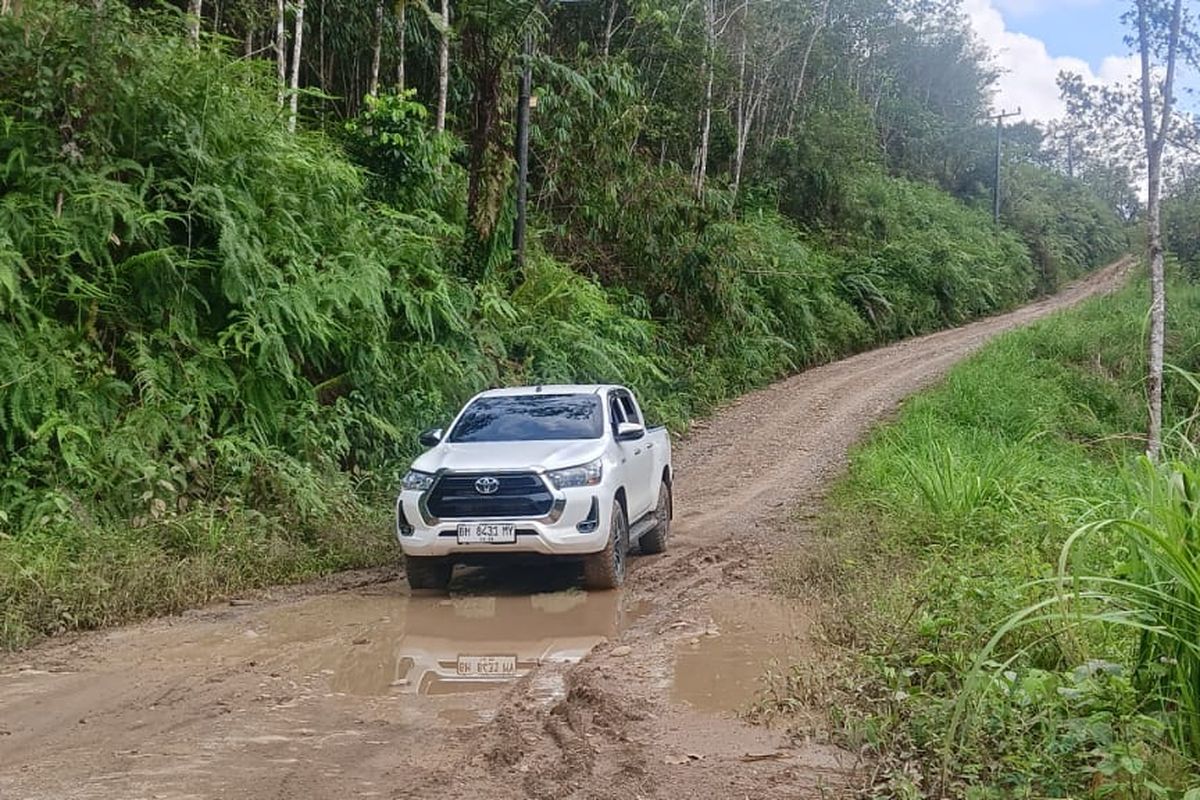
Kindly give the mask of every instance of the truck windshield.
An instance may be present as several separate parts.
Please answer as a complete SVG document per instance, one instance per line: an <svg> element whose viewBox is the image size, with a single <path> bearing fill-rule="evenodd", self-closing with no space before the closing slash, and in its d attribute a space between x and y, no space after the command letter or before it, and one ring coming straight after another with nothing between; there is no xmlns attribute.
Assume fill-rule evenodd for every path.
<svg viewBox="0 0 1200 800"><path fill-rule="evenodd" d="M468 406L451 433L448 441L458 443L481 442L571 440L595 439L603 435L603 415L599 396L589 394L550 395L531 395L481 397Z"/></svg>

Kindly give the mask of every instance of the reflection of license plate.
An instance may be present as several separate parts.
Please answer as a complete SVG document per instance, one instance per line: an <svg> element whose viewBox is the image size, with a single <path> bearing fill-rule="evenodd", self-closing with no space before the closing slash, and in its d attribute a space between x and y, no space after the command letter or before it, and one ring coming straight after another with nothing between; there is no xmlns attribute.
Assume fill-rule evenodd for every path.
<svg viewBox="0 0 1200 800"><path fill-rule="evenodd" d="M457 530L457 540L459 544L474 543L512 543L516 541L515 526L511 523L467 523L458 525Z"/></svg>
<svg viewBox="0 0 1200 800"><path fill-rule="evenodd" d="M463 677L516 676L517 661L515 656L459 656L457 660L457 675Z"/></svg>

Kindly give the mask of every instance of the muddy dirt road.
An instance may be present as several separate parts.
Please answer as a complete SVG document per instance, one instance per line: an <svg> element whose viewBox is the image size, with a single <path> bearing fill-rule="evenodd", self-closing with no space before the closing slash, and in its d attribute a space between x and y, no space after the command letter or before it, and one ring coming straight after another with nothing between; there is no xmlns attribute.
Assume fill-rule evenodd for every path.
<svg viewBox="0 0 1200 800"><path fill-rule="evenodd" d="M855 776L855 755L820 743L802 742L737 720L766 665L812 657L809 609L770 598L765 573L773 554L798 547L804 532L792 519L844 465L848 447L910 393L928 384L992 336L1120 284L1127 267L1116 264L1057 296L1015 312L860 355L809 371L744 398L695 429L677 448L677 517L671 549L664 557L635 558L629 586L621 593L583 593L572 570L512 570L502 575L459 574L452 598L409 597L403 581L386 571L357 573L227 606L58 642L0 659L0 798L6 800L177 798L720 798L790 798L840 793Z"/></svg>

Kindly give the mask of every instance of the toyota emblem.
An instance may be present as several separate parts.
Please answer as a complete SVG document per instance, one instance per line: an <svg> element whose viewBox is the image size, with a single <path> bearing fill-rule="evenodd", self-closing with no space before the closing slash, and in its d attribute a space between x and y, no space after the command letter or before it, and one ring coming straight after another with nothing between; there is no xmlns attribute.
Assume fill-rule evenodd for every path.
<svg viewBox="0 0 1200 800"><path fill-rule="evenodd" d="M500 483L497 478L489 476L479 478L475 482L475 488L478 493L484 495L490 495L496 493L500 487Z"/></svg>

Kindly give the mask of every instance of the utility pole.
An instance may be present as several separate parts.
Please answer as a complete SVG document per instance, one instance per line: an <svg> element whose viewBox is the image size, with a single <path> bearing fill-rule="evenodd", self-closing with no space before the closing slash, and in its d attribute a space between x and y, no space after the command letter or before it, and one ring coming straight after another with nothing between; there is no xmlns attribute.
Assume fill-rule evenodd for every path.
<svg viewBox="0 0 1200 800"><path fill-rule="evenodd" d="M530 106L531 102L532 80L533 42L532 32L527 30L524 41L523 64L520 80L517 113L517 160L516 213L513 235L514 263L518 270L523 268L525 257L526 219Z"/></svg>
<svg viewBox="0 0 1200 800"><path fill-rule="evenodd" d="M1001 169L1002 135L1003 120L1007 118L1022 115L1019 107L1015 112L1005 112L1002 108L1000 113L991 116L996 122L995 174L994 179L994 222L998 227L1000 220L1001 196L1000 192L1001 186Z"/></svg>

